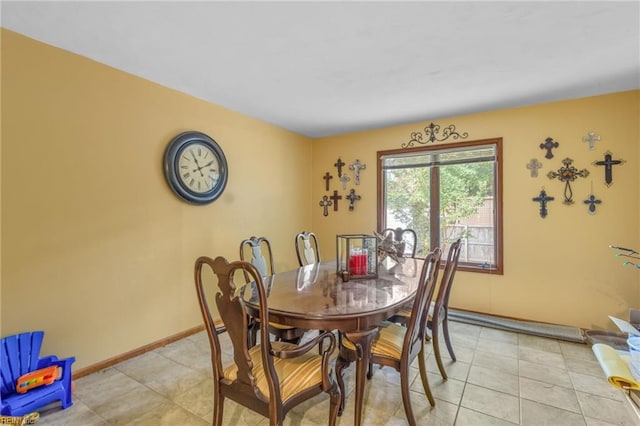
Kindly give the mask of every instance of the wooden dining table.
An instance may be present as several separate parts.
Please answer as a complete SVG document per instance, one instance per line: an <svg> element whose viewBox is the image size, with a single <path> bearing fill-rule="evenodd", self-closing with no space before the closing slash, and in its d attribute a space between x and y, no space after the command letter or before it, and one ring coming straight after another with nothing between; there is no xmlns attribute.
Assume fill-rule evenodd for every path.
<svg viewBox="0 0 640 426"><path fill-rule="evenodd" d="M380 264L376 278L354 279L345 282L336 274L336 260L307 265L293 270L275 274L264 279L268 299L269 321L305 329L328 330L338 330L357 346L361 348L361 356L356 363L355 407L354 425L361 426L364 388L371 346L378 332L378 324L407 306L414 298L417 290L423 259L405 258L399 263ZM249 296L246 305L251 314L257 316L259 307Z"/></svg>

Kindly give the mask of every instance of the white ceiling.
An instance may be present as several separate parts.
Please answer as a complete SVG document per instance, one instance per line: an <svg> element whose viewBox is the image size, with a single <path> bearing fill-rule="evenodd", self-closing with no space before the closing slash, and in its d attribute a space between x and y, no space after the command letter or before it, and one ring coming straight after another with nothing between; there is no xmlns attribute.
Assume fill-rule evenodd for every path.
<svg viewBox="0 0 640 426"><path fill-rule="evenodd" d="M521 2L264 2L19 2L1 1L1 19L3 27L225 107L313 138L489 110L602 94L640 88L640 2Z"/></svg>

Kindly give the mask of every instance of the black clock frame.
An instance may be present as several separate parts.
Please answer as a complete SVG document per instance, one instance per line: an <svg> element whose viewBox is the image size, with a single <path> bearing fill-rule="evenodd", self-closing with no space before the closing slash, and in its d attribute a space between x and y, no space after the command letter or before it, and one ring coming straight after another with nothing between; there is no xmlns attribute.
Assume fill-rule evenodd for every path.
<svg viewBox="0 0 640 426"><path fill-rule="evenodd" d="M171 140L166 149L164 155L164 174L171 190L181 199L191 204L198 205L203 205L211 203L221 196L226 186L228 178L228 168L226 158L222 150L215 140L202 132L194 131L187 131L177 135ZM205 193L198 193L185 186L179 176L179 169L178 160L182 152L194 143L198 143L206 145L213 151L217 158L219 166L219 178L213 188Z"/></svg>

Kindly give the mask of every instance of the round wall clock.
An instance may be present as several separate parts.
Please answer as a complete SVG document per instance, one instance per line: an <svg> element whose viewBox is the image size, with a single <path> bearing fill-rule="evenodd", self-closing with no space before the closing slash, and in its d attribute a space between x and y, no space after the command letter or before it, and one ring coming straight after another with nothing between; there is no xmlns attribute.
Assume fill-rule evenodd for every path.
<svg viewBox="0 0 640 426"><path fill-rule="evenodd" d="M165 176L170 187L177 196L188 203L199 205L211 203L219 197L225 189L228 177L228 170L226 158L220 146L210 137L203 133L195 131L187 131L174 137L167 146L164 156L164 168Z"/></svg>

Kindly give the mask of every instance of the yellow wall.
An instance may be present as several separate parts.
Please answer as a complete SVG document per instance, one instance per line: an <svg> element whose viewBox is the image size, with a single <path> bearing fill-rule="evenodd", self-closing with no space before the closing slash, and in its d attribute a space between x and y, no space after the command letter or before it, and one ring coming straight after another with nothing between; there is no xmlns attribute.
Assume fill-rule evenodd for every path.
<svg viewBox="0 0 640 426"><path fill-rule="evenodd" d="M312 229L319 234L324 258L332 257L337 233L370 232L376 228L376 151L399 148L412 131L421 130L428 122L312 140L2 29L1 225L0 335L35 329L46 330L45 352L76 356L78 369L201 324L193 286L192 269L195 258L201 254L237 257L239 241L255 233L272 239L278 271L296 266L292 235L301 230ZM453 124L470 134L469 140L504 137L504 215L505 275L499 276L459 273L451 304L464 309L591 328L610 328L606 314L625 316L629 306L640 306L640 273L622 266L607 246L612 243L640 248L639 210L640 162L639 138L640 90L605 96L436 120L441 125ZM166 185L161 166L164 149L174 135L189 128L206 132L221 145L229 161L230 179L224 195L210 206L192 206L178 200ZM367 165L356 188L363 198L350 213L343 198L339 210L324 218L318 202L325 193L322 177L327 170L334 174L337 156L350 163L357 158ZM585 199L593 179L595 194L605 201L591 217L583 205L561 205L562 184L544 177L567 155L578 168L587 167L593 174L574 185L577 200ZM538 144L549 135L562 143L552 161L545 160L540 178L531 179L524 165L532 158L543 159ZM602 169L589 165L608 149L628 163L614 169L614 186L605 188ZM539 218L537 204L531 201L543 185L556 198L546 219ZM591 130L604 137L591 152L580 138ZM331 193L340 186L334 176Z"/></svg>
<svg viewBox="0 0 640 426"><path fill-rule="evenodd" d="M453 307L512 317L590 328L613 328L606 315L611 314L627 319L629 306L640 307L640 273L636 270L622 267L609 244L640 248L639 226L640 90L617 94L434 120L443 127L454 124L460 132L469 132L469 140L503 137L504 209L504 276L467 273L458 273L450 302ZM320 139L313 142L313 224L326 256L332 252L337 233L370 233L376 229L376 154L378 150L398 149L409 140L411 132L422 130L430 121ZM357 158L368 166L361 174L361 185L348 184L363 196L350 213L343 199L338 210L324 217L318 203L322 196L332 194L334 189L345 193L339 185L334 164L339 156L350 165ZM564 157L572 158L577 169L587 168L592 174L573 183L575 205L562 205L563 183L546 178L547 172L560 168ZM604 184L604 169L590 164L596 160L601 160L606 149L612 151L615 159L624 158L628 163L613 168L614 184L608 189ZM531 200L544 186L555 201L549 203L549 215L543 220L539 215L539 205ZM538 145L550 136L561 143L552 160L547 160ZM603 200L595 215L588 215L586 206L580 203L590 194L591 181L596 196ZM580 138L592 130L603 137L593 152ZM525 166L531 158L537 158L544 163L538 178L532 178ZM323 176L328 171L334 175L329 193L325 191Z"/></svg>
<svg viewBox="0 0 640 426"><path fill-rule="evenodd" d="M255 233L271 238L277 270L285 270L297 265L293 243L295 233L311 227L311 140L301 136L2 29L2 272L2 335L36 329L45 329L45 352L78 357L74 368L81 368L201 324L193 280L193 264L198 255L238 257L239 242ZM208 206L192 206L177 199L166 184L162 168L163 151L173 136L191 128L212 136L225 151L230 171L229 183L222 197Z"/></svg>

